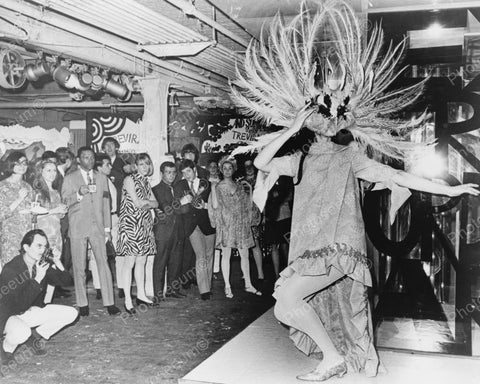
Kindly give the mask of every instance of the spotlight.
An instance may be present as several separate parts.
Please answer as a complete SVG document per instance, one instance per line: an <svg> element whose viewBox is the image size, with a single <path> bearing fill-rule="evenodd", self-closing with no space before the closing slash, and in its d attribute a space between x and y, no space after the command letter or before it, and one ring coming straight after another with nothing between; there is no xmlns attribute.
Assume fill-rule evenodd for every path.
<svg viewBox="0 0 480 384"><path fill-rule="evenodd" d="M57 81L60 85L65 86L72 74L69 70L61 66L57 66L53 71L52 75L55 81Z"/></svg>
<svg viewBox="0 0 480 384"><path fill-rule="evenodd" d="M104 83L104 78L101 76L97 74L96 74L92 76L91 90L95 91L99 91L102 87Z"/></svg>
<svg viewBox="0 0 480 384"><path fill-rule="evenodd" d="M65 87L69 89L79 89L80 87L78 76L74 73L71 73L71 74L65 83Z"/></svg>
<svg viewBox="0 0 480 384"><path fill-rule="evenodd" d="M81 91L87 91L91 86L93 81L93 77L90 73L86 72L85 72L81 74L78 79L79 81L79 85L78 89Z"/></svg>
<svg viewBox="0 0 480 384"><path fill-rule="evenodd" d="M50 73L50 65L43 61L36 64L30 64L26 66L25 70L27 79L32 82L39 80L39 78L45 75L49 75Z"/></svg>
<svg viewBox="0 0 480 384"><path fill-rule="evenodd" d="M129 91L127 87L124 85L116 81L110 79L110 80L106 81L104 88L107 93L121 100L125 100L128 96Z"/></svg>

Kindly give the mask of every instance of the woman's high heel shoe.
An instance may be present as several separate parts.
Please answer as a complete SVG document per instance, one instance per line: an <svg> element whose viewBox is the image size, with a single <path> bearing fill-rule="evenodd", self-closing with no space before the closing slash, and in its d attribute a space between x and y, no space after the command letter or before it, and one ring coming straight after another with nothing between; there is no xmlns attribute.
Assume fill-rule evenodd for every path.
<svg viewBox="0 0 480 384"><path fill-rule="evenodd" d="M347 372L347 367L344 361L337 364L325 370L317 367L316 369L309 373L302 375L297 376L297 379L305 381L312 381L314 382L325 381L335 376L339 378L343 377Z"/></svg>
<svg viewBox="0 0 480 384"><path fill-rule="evenodd" d="M151 308L159 306L159 303L153 302L146 302L142 300L137 297L136 300L136 302L137 306L144 305Z"/></svg>
<svg viewBox="0 0 480 384"><path fill-rule="evenodd" d="M252 286L248 286L250 287L245 287L245 291L249 293L251 293L255 295L260 296L262 295L262 292L261 292Z"/></svg>
<svg viewBox="0 0 480 384"><path fill-rule="evenodd" d="M231 287L225 287L225 294L226 298L230 298L229 299L233 298L233 293L232 295Z"/></svg>
<svg viewBox="0 0 480 384"><path fill-rule="evenodd" d="M131 309L128 309L126 305L124 305L125 310L129 315L133 315L136 314L136 310L133 306Z"/></svg>

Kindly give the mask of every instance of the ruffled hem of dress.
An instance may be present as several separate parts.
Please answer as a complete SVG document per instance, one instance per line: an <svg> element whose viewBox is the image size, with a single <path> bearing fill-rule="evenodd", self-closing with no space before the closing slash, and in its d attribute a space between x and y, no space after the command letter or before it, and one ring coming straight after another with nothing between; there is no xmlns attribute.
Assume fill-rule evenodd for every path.
<svg viewBox="0 0 480 384"><path fill-rule="evenodd" d="M372 282L367 258L363 253L346 244L335 243L317 250L307 250L304 254L293 261L280 273L280 276L275 285L275 289L280 286L285 279L290 277L294 273L309 276L328 275L330 268L333 266L352 279L368 287L372 286Z"/></svg>
<svg viewBox="0 0 480 384"><path fill-rule="evenodd" d="M287 279L296 273L303 275L313 276L329 274L330 268L334 267L344 273L349 280L342 287L333 287L325 289L350 289L348 296L349 311L348 330L356 350L355 353L347 353L344 357L347 363L349 371L357 372L364 370L367 377L376 376L379 366L379 359L373 344L373 329L370 314L370 308L366 291L367 287L372 285L371 277L366 256L362 253L345 244L335 244L313 251L307 251L282 271L275 285L275 291L273 295L275 297L279 289ZM290 327L290 337L298 349L307 355L317 355L322 351L311 338L301 331ZM321 317L322 311L316 308L317 313ZM310 303L315 300L311 298ZM340 281L332 285L341 283ZM315 308L315 304L311 304Z"/></svg>

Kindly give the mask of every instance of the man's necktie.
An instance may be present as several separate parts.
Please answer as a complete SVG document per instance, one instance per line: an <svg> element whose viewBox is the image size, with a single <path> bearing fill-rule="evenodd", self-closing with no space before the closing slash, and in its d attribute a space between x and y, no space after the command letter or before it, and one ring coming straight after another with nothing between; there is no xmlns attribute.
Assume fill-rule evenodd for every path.
<svg viewBox="0 0 480 384"><path fill-rule="evenodd" d="M193 181L189 181L189 185L190 189L192 192L193 193L195 193L194 188Z"/></svg>
<svg viewBox="0 0 480 384"><path fill-rule="evenodd" d="M87 172L87 181L88 185L89 185L93 184L93 181L90 175L90 172Z"/></svg>
<svg viewBox="0 0 480 384"><path fill-rule="evenodd" d="M36 277L37 267L36 263L34 264L33 264L31 272L31 276L33 280Z"/></svg>

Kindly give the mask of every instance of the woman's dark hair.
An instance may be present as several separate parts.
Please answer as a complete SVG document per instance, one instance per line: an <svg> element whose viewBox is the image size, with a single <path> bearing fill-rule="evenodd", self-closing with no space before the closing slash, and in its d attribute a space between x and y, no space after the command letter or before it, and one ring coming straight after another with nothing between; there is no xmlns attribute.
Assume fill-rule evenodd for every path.
<svg viewBox="0 0 480 384"><path fill-rule="evenodd" d="M194 153L195 157L194 158L195 165L198 161L199 157L199 152L195 145L191 143L189 143L184 145L181 151L182 158L184 158L185 153Z"/></svg>
<svg viewBox="0 0 480 384"><path fill-rule="evenodd" d="M43 153L41 157L42 160L46 160L55 159L55 161L58 161L58 158L57 153L49 150Z"/></svg>
<svg viewBox="0 0 480 384"><path fill-rule="evenodd" d="M335 144L347 146L354 140L352 133L346 129L342 129L336 133L336 135L331 138L331 141L335 143ZM311 145L313 141L311 143L310 141L305 145L303 145L301 149L302 151L302 155L299 163L299 167L297 181L293 186L299 185L303 177L303 165L306 157L309 151Z"/></svg>
<svg viewBox="0 0 480 384"><path fill-rule="evenodd" d="M73 163L75 156L74 154L69 148L65 147L60 147L58 148L57 148L55 152L56 152L58 163L61 165L66 163L69 158Z"/></svg>
<svg viewBox="0 0 480 384"><path fill-rule="evenodd" d="M342 129L336 133L336 135L331 138L331 141L339 145L349 145L353 140L354 142L354 137L350 131L346 129Z"/></svg>
<svg viewBox="0 0 480 384"><path fill-rule="evenodd" d="M120 146L119 142L114 138L112 137L106 137L102 142L101 149L104 150L107 143L113 143L117 151L119 150Z"/></svg>
<svg viewBox="0 0 480 384"><path fill-rule="evenodd" d="M34 229L29 231L24 235L24 236L21 241L20 248L20 255L24 255L25 251L23 247L25 245L31 246L34 240L34 237L37 235L44 237L47 241L47 249L49 246L48 238L42 229Z"/></svg>
<svg viewBox="0 0 480 384"><path fill-rule="evenodd" d="M180 164L179 168L180 172L187 168L191 168L193 170L197 169L195 164L192 160L186 159L184 159Z"/></svg>
<svg viewBox="0 0 480 384"><path fill-rule="evenodd" d="M53 164L56 170L56 164L50 161L40 159L35 163L34 174L34 178L32 182L32 186L35 193L40 195L40 202L43 207L49 208L51 201L50 194L48 186L43 177L42 174L44 167L48 164ZM61 181L57 176L52 184L52 188L59 191Z"/></svg>
<svg viewBox="0 0 480 384"><path fill-rule="evenodd" d="M10 176L14 173L13 169L18 162L22 157L26 158L26 156L23 152L19 151L15 151L13 152L12 152L7 156L6 161L7 166L5 172L5 177L9 177Z"/></svg>

